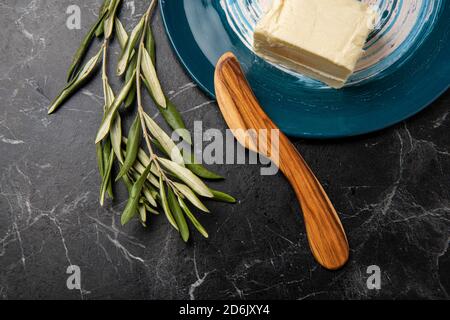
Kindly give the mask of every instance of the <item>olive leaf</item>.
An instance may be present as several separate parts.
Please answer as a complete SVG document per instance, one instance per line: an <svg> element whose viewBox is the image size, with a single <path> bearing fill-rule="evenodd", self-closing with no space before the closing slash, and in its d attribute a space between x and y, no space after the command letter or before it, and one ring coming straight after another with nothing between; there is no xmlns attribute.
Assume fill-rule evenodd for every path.
<svg viewBox="0 0 450 320"><path fill-rule="evenodd" d="M108 12L110 0L105 0L102 4L99 10L99 16L102 16L103 14ZM95 32L95 36L97 37L101 37L104 33L104 20L106 16L104 16L102 21L98 26Z"/></svg>
<svg viewBox="0 0 450 320"><path fill-rule="evenodd" d="M112 145L113 150L117 158L121 164L125 161L124 160L123 155L121 151L122 131L122 123L121 118L119 114L117 114L114 120L110 130L110 137Z"/></svg>
<svg viewBox="0 0 450 320"><path fill-rule="evenodd" d="M142 133L141 121L139 116L137 115L130 129L126 147L126 153L124 162L118 175L115 181L118 181L122 176L126 174L131 167L132 167L136 160L139 147L141 141Z"/></svg>
<svg viewBox="0 0 450 320"><path fill-rule="evenodd" d="M100 175L102 178L103 179L104 174L103 157L103 147L101 143L97 143L99 144L96 144L96 153L98 166Z"/></svg>
<svg viewBox="0 0 450 320"><path fill-rule="evenodd" d="M187 129L184 121L176 107L170 100L166 98L166 108L160 107L155 100L152 93L149 82L141 75L141 79L145 86L150 96L153 100L159 111L168 125L188 144L192 145L192 141L190 133Z"/></svg>
<svg viewBox="0 0 450 320"><path fill-rule="evenodd" d="M133 184L129 177L128 176L124 176L123 178L122 176L122 179L124 183L126 186L128 193L131 193L131 191Z"/></svg>
<svg viewBox="0 0 450 320"><path fill-rule="evenodd" d="M118 109L125 99L131 87L134 83L136 73L134 73L132 77L126 84L122 89L118 96L114 100L110 108L108 109L104 119L100 127L96 137L96 143L104 139L104 138L108 133L110 129L112 122L113 121Z"/></svg>
<svg viewBox="0 0 450 320"><path fill-rule="evenodd" d="M150 172L147 179L152 185L158 188L159 187L159 183L156 177ZM133 168L137 173L141 174L145 170L145 166L144 166L139 162L135 162ZM153 168L153 163L149 166L152 168Z"/></svg>
<svg viewBox="0 0 450 320"><path fill-rule="evenodd" d="M178 198L178 203L179 201L180 206L183 210L196 229L206 238L209 238L209 236L206 230L205 229L195 217L186 204L181 198Z"/></svg>
<svg viewBox="0 0 450 320"><path fill-rule="evenodd" d="M132 76L135 70L136 70L137 62L138 57L135 54L131 59L131 61L127 69L125 76L125 81L128 81ZM134 84L131 88L126 99L124 103L126 108L130 107L133 103L136 97L136 93L137 89L136 88L136 84Z"/></svg>
<svg viewBox="0 0 450 320"><path fill-rule="evenodd" d="M160 177L160 187L159 185L160 194L163 210L170 224L177 230L179 230L179 229L174 218L170 209L166 192L162 177Z"/></svg>
<svg viewBox="0 0 450 320"><path fill-rule="evenodd" d="M156 65L156 46L154 36L150 24L148 24L146 32L145 45L145 47L151 58L153 65Z"/></svg>
<svg viewBox="0 0 450 320"><path fill-rule="evenodd" d="M145 206L147 211L155 215L159 215L160 214L159 212L148 205L146 204Z"/></svg>
<svg viewBox="0 0 450 320"><path fill-rule="evenodd" d="M120 20L116 18L115 26L116 26L117 37L120 45L123 50L128 40L128 35ZM126 83L131 77L137 65L137 57L133 49L131 56L131 60L128 67L125 76ZM130 90L126 99L124 103L126 108L132 105L136 97L136 87L134 84Z"/></svg>
<svg viewBox="0 0 450 320"><path fill-rule="evenodd" d="M166 99L166 103L167 107L162 109L158 104L157 106L159 111L169 126L188 144L192 145L191 135L187 129L184 121L174 104L170 100Z"/></svg>
<svg viewBox="0 0 450 320"><path fill-rule="evenodd" d="M151 94L154 99L156 104L163 108L167 108L166 99L162 90L161 85L158 78L155 67L149 54L147 50L142 43L140 50L142 50L142 54L141 69L144 77L148 83Z"/></svg>
<svg viewBox="0 0 450 320"><path fill-rule="evenodd" d="M130 90L129 94L128 95L124 102L125 108L128 108L133 105L134 102L136 98L136 86L133 86Z"/></svg>
<svg viewBox="0 0 450 320"><path fill-rule="evenodd" d="M136 26L131 33L128 39L121 56L118 63L117 71L117 75L120 76L124 74L128 66L131 54L136 44L143 29L145 21L145 15L144 15Z"/></svg>
<svg viewBox="0 0 450 320"><path fill-rule="evenodd" d="M106 192L108 191L108 188L111 184L111 171L114 159L114 153L112 152L110 144L106 144L104 148L104 150L109 150L108 152L104 152L104 173L100 190L100 203L103 207Z"/></svg>
<svg viewBox="0 0 450 320"><path fill-rule="evenodd" d="M104 23L100 23L95 32L95 36L98 38L102 37L102 36L104 33Z"/></svg>
<svg viewBox="0 0 450 320"><path fill-rule="evenodd" d="M138 152L138 160L140 161L135 163L135 165L142 162L142 165L146 167L146 166L150 165L150 159L143 149L139 147ZM154 164L155 163L151 163L151 173L159 177L160 175ZM122 140L126 145L128 141L128 139L127 138L123 137Z"/></svg>
<svg viewBox="0 0 450 320"><path fill-rule="evenodd" d="M146 227L147 217L145 204L140 204L138 208L140 220L143 226Z"/></svg>
<svg viewBox="0 0 450 320"><path fill-rule="evenodd" d="M85 66L81 69L76 78L73 79L54 100L50 106L48 112L48 114L55 112L57 108L61 106L69 97L73 95L78 88L85 83L88 78L93 72L97 66L103 51L103 46L100 51L87 62Z"/></svg>
<svg viewBox="0 0 450 320"><path fill-rule="evenodd" d="M173 161L182 166L184 166L184 161L181 152L170 137L168 136L148 114L144 114L144 119L147 127L153 137L159 142L161 146Z"/></svg>
<svg viewBox="0 0 450 320"><path fill-rule="evenodd" d="M114 159L114 154L111 160L111 153L113 153L110 139L107 139L107 140L103 148L104 175L104 179L106 179L105 186L106 184L106 190L111 199L113 199L113 195L111 179L111 172Z"/></svg>
<svg viewBox="0 0 450 320"><path fill-rule="evenodd" d="M125 47L128 40L128 34L126 30L121 22L119 18L116 17L115 20L115 26L116 34L119 44L122 49L122 51Z"/></svg>
<svg viewBox="0 0 450 320"><path fill-rule="evenodd" d="M114 28L114 24L117 12L118 7L121 2L121 0L111 0L109 7L109 15L104 24L104 29L105 39L109 39L111 36Z"/></svg>
<svg viewBox="0 0 450 320"><path fill-rule="evenodd" d="M121 222L123 226L127 223L136 215L140 198L140 195L148 174L150 173L150 166L148 166L134 184L131 189L129 198L127 204L121 217Z"/></svg>
<svg viewBox="0 0 450 320"><path fill-rule="evenodd" d="M202 178L212 180L220 180L224 179L223 177L207 169L196 161L194 152L190 152L188 153L184 152L183 155L185 162L186 167L193 172L193 173Z"/></svg>
<svg viewBox="0 0 450 320"><path fill-rule="evenodd" d="M208 187L204 184L202 180L195 175L188 169L172 161L162 158L158 158L158 160L165 168L176 176L194 190L198 194L204 197L213 198L213 194Z"/></svg>
<svg viewBox="0 0 450 320"><path fill-rule="evenodd" d="M102 207L104 203L105 192L108 192L109 196L113 198L112 186L111 182L111 178L112 162L110 165L110 160L115 161L113 156L111 160L111 155L115 155L112 149L111 140L112 139L108 138L102 147L102 142L100 142L96 145L100 146L102 153L102 157L101 157L103 161L102 168L103 171L101 175L102 179L100 190L100 203ZM107 110L110 104L110 94L108 94L108 89L109 85L106 77L104 77L103 80L105 95L105 99L104 112Z"/></svg>
<svg viewBox="0 0 450 320"><path fill-rule="evenodd" d="M115 99L115 96L113 91L110 85L106 76L104 76L103 81L103 85L105 100L105 105L104 109L105 111L109 109Z"/></svg>
<svg viewBox="0 0 450 320"><path fill-rule="evenodd" d="M143 193L148 202L154 207L157 207L156 199L155 198L152 194L149 189L144 187L143 189Z"/></svg>
<svg viewBox="0 0 450 320"><path fill-rule="evenodd" d="M168 193L167 195L169 206L179 228L179 231L183 241L187 242L189 239L189 229L188 227L182 210L175 194L171 187L168 187Z"/></svg>
<svg viewBox="0 0 450 320"><path fill-rule="evenodd" d="M151 196L156 200L158 200L160 197L159 191L158 191L156 187L155 187L151 184L147 182L146 181L146 186L145 184L146 189L150 192ZM159 184L158 187L159 189Z"/></svg>
<svg viewBox="0 0 450 320"><path fill-rule="evenodd" d="M110 129L110 138L113 150L116 156L120 163L124 162L123 156L121 151L122 135L122 125L121 118L119 114L117 114L114 120ZM105 112L110 108L112 104L115 99L114 93L108 82L106 77L104 81L105 101Z"/></svg>
<svg viewBox="0 0 450 320"><path fill-rule="evenodd" d="M229 203L236 203L236 199L230 195L227 194L223 192L211 189L210 190L213 195L213 199L219 201Z"/></svg>
<svg viewBox="0 0 450 320"><path fill-rule="evenodd" d="M78 69L80 66L84 57L86 54L95 35L95 33L99 25L102 23L107 12L103 12L103 13L98 19L85 36L80 46L77 50L73 58L73 62L69 68L67 75L67 81L70 82L76 74Z"/></svg>
<svg viewBox="0 0 450 320"><path fill-rule="evenodd" d="M195 194L189 187L185 185L180 183L174 182L174 184L178 191L188 199L194 206L203 211L207 213L211 212L206 208L206 207Z"/></svg>

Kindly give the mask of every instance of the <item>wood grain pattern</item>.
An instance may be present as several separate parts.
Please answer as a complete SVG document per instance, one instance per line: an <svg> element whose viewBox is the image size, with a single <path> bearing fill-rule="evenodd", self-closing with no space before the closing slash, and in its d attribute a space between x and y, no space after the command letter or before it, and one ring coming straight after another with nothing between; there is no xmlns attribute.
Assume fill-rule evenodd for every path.
<svg viewBox="0 0 450 320"><path fill-rule="evenodd" d="M258 152L270 158L280 169L288 179L295 191L302 208L307 234L311 250L315 258L323 267L333 270L339 269L347 262L349 255L349 247L345 232L337 213L321 185L305 161L288 139L276 126L261 108L248 83L237 59L232 53L225 53L217 63L215 75L215 89L218 103L225 120L239 142L245 147L253 151ZM272 141L271 130L279 130L279 142ZM248 133L249 128L256 130L256 134ZM266 133L258 134L263 129L267 129Z"/></svg>

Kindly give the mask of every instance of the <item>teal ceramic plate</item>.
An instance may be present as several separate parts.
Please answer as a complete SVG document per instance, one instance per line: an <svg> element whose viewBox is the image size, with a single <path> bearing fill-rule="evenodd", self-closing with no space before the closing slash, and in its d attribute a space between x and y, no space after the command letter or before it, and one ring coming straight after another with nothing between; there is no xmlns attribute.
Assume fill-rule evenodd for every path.
<svg viewBox="0 0 450 320"><path fill-rule="evenodd" d="M348 85L340 90L331 89L318 82L264 61L253 53L251 43L254 26L272 0L160 0L160 6L167 33L180 60L192 77L205 91L214 96L213 74L216 62L223 53L230 51L237 55L256 95L264 109L284 132L292 136L314 138L333 138L358 135L375 131L397 123L419 112L450 87L450 0L363 0L374 6L380 13L380 18L366 45L366 51Z"/></svg>

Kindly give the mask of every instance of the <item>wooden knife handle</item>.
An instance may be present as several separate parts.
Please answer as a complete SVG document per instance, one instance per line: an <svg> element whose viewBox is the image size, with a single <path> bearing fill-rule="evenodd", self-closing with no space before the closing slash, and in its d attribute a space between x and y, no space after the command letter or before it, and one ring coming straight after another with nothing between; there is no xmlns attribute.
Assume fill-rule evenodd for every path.
<svg viewBox="0 0 450 320"><path fill-rule="evenodd" d="M344 229L337 213L322 186L308 165L292 143L278 128L256 102L247 102L248 110L240 110L247 122L252 115L258 119L259 124L248 122L247 127L253 128L258 127L267 129L267 133L259 136L255 139L247 139L254 142L253 147L249 144L248 147L269 157L279 167L291 184L296 194L302 208L307 235L311 251L318 262L327 269L335 270L341 268L349 259L349 246ZM270 131L278 132L278 142L271 140L274 138ZM243 95L248 97L254 93L247 92ZM249 100L257 101L255 97Z"/></svg>
<svg viewBox="0 0 450 320"><path fill-rule="evenodd" d="M290 182L296 194L302 208L309 244L312 252L317 261L323 266L328 269L335 270L341 268L347 261L349 257L349 247L346 235L337 213L322 186L298 151L287 138L284 134L280 133L279 150L279 166L281 170Z"/></svg>

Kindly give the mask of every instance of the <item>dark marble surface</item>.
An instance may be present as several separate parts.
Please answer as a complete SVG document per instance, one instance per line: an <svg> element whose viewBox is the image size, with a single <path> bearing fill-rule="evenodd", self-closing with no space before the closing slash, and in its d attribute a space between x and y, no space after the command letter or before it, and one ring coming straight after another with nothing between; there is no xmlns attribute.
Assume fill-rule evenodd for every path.
<svg viewBox="0 0 450 320"><path fill-rule="evenodd" d="M124 227L120 227L119 218L126 199L122 186L117 190L118 198L101 209L98 202L99 177L97 172L93 140L101 119L102 102L100 80L93 81L54 116L46 115L47 105L61 88L72 55L84 33L95 18L99 1L78 1L82 14L82 30L68 30L65 25L67 7L74 1L38 0L1 0L0 5L0 205L0 298L55 298L198 299L207 298L230 299L282 299L450 298L450 253L448 249L450 233L450 92L446 93L428 109L404 123L378 133L346 140L317 142L299 140L295 143L325 186L343 220L352 250L350 262L342 271L330 272L318 267L310 254L298 205L294 194L282 176L264 177L259 174L259 167L238 165L213 166L228 179L213 185L236 195L240 202L235 205L208 203L212 213L201 218L211 238L205 241L197 233L187 246L162 217L154 218L146 230L135 221ZM178 64L163 32L160 15L153 20L158 43L158 65L163 86L183 112L190 127L195 119L203 119L205 127L226 129L217 105L201 92ZM82 290L69 291L66 286L68 265L80 265L82 276ZM382 289L373 291L366 288L368 265L378 265L381 269ZM131 7L121 11L128 28L136 22L146 3L137 0L135 14L131 15Z"/></svg>

